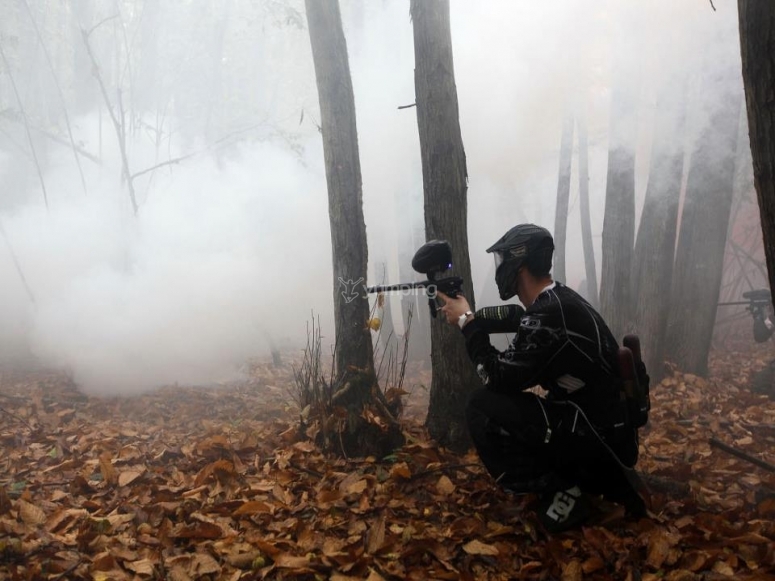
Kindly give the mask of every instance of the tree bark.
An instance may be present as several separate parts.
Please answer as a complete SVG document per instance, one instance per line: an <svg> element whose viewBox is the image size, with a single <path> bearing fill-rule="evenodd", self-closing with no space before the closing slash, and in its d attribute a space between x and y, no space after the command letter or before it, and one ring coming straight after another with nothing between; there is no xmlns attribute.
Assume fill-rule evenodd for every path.
<svg viewBox="0 0 775 581"><path fill-rule="evenodd" d="M557 198L555 215L554 238L555 247L553 276L555 280L566 283L566 247L567 221L569 204L572 158L573 127L574 121L572 114L567 113L563 121L559 158L559 164Z"/></svg>
<svg viewBox="0 0 775 581"><path fill-rule="evenodd" d="M339 432L340 442L330 448L334 451L341 451L345 456L384 455L403 442L403 437L393 418L385 418L389 424L386 430L363 418L370 415L383 415L378 412L364 413L370 405L384 402L375 377L372 337L368 325L369 303L362 290L367 276L368 248L362 206L362 185L353 88L338 0L305 0L308 25L318 89L329 207L333 262L333 290L336 337L335 361L338 392L334 396L336 404L347 409L346 427Z"/></svg>
<svg viewBox="0 0 775 581"><path fill-rule="evenodd" d="M635 232L634 227L635 217L635 141L637 128L634 92L628 87L621 70L613 90L610 115L609 144L605 207L602 237L602 251L600 297L601 313L616 338L620 339L626 331L631 314L631 302L629 277L632 266L632 256Z"/></svg>
<svg viewBox="0 0 775 581"><path fill-rule="evenodd" d="M586 276L585 297L593 307L598 308L598 293L596 269L591 227L589 199L588 139L585 119L579 114L577 120L579 152L579 195L582 238Z"/></svg>
<svg viewBox="0 0 775 581"><path fill-rule="evenodd" d="M684 147L682 140L675 138L685 133L685 119L684 84L676 79L672 79L663 86L658 102L647 189L635 246L632 274L632 294L634 301L633 326L641 341L643 359L654 383L658 382L664 375L665 333L669 310L664 303L666 291L671 288L673 272L679 203L683 177Z"/></svg>
<svg viewBox="0 0 775 581"><path fill-rule="evenodd" d="M671 297L671 314L668 325L668 352L676 364L684 371L703 376L707 374L707 362L715 319L722 275L723 261L732 199L740 108L742 100L739 72L730 65L722 67L721 73L706 74L703 94L707 102L700 105L708 108L709 114L692 153L680 226Z"/></svg>
<svg viewBox="0 0 775 581"><path fill-rule="evenodd" d="M422 163L426 239L446 239L452 245L454 272L465 280L463 291L473 309L474 297L468 249L467 226L467 168L459 121L458 104L454 75L448 0L412 0L410 6L414 32L416 104ZM426 425L431 436L441 444L457 450L465 449L470 442L464 419L465 404L472 389L480 383L466 352L463 338L459 330L439 317L431 321L431 344L432 378L429 407Z"/></svg>
<svg viewBox="0 0 775 581"><path fill-rule="evenodd" d="M369 312L368 301L362 298L362 285L367 275L368 250L362 206L362 184L354 101L346 44L337 0L306 0L308 23L318 88L327 183L333 259L333 291L337 348L336 364L338 374L344 373L350 365L373 373L373 355L371 335L367 327Z"/></svg>
<svg viewBox="0 0 775 581"><path fill-rule="evenodd" d="M759 204L763 238L771 292L775 290L775 91L775 6L771 0L738 0L742 65L755 187Z"/></svg>

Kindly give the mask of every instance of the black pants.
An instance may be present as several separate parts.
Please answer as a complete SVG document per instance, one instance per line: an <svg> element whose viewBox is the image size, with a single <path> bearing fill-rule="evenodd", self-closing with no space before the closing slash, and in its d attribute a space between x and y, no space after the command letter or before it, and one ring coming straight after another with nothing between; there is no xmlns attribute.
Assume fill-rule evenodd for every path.
<svg viewBox="0 0 775 581"><path fill-rule="evenodd" d="M637 459L637 438L634 430L619 428L623 433L597 431L600 438L594 434L576 408L567 402L547 400L530 393L520 392L506 394L478 388L469 399L466 411L467 424L480 458L492 476L503 486L515 492L550 492L576 485L589 493L606 495L615 498L623 488L630 488L619 461L632 467Z"/></svg>

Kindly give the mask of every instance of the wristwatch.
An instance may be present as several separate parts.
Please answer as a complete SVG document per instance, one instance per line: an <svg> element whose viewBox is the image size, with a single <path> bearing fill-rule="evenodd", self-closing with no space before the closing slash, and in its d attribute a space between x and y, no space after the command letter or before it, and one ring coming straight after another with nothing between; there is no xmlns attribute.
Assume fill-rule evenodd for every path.
<svg viewBox="0 0 775 581"><path fill-rule="evenodd" d="M458 318L458 325L461 330L462 330L469 318L473 316L473 312L469 310L463 314Z"/></svg>

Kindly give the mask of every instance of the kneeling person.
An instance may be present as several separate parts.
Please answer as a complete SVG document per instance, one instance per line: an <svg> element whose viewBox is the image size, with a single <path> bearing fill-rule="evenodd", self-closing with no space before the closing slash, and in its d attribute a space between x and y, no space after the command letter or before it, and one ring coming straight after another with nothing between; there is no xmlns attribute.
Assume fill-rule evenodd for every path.
<svg viewBox="0 0 775 581"><path fill-rule="evenodd" d="M554 244L548 230L529 223L515 226L486 251L495 254L497 284L501 299L507 300L516 295L527 310L513 305L478 311L494 313L499 333L510 320L517 336L503 353L491 345L489 333L494 331L492 321L472 313L465 297L451 298L441 294L446 304L442 308L449 322L461 326L469 354L484 385L472 394L466 410L468 428L482 462L501 486L517 493L540 493L539 517L549 531L563 530L579 524L589 515L585 494L599 494L624 505L629 513L639 516L645 513L644 503L626 477L636 463L638 454L637 428L627 419L626 406L622 403L617 355L619 346L601 316L578 294L550 277ZM525 390L538 384L549 392L545 398Z"/></svg>

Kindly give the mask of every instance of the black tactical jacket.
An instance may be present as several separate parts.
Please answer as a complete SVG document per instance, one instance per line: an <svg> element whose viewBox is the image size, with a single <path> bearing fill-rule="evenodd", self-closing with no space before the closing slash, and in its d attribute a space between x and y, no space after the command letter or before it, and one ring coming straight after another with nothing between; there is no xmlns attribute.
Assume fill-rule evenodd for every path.
<svg viewBox="0 0 775 581"><path fill-rule="evenodd" d="M518 317L513 317L516 336L506 351L500 352L491 345L489 335L493 326L486 318L477 316L463 328L468 352L486 388L504 392L522 390L538 385L549 391L549 399L572 401L580 406L599 427L608 427L620 421L620 388L617 358L618 344L602 318L579 294L560 283L555 283L540 293L532 305Z"/></svg>

